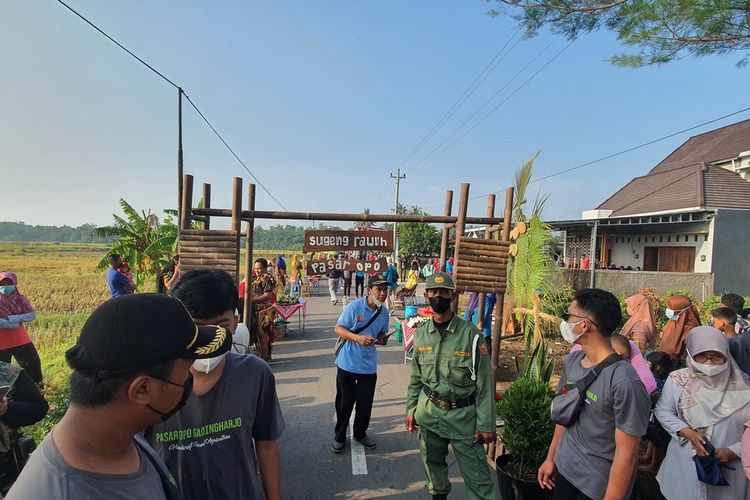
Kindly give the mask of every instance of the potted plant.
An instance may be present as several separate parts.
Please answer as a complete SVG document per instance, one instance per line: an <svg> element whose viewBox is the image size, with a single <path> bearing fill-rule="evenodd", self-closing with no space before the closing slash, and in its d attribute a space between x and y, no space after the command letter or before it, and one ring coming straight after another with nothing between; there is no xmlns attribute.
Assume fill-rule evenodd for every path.
<svg viewBox="0 0 750 500"><path fill-rule="evenodd" d="M523 367L519 367L519 378L503 393L497 404L497 413L504 423L500 436L506 452L495 460L502 500L521 500L542 499L551 497L550 492L541 489L537 482L537 470L545 459L554 431L554 425L550 417L551 402L555 395L549 384L553 363L548 357L545 343L540 340L532 351L528 343Z"/></svg>

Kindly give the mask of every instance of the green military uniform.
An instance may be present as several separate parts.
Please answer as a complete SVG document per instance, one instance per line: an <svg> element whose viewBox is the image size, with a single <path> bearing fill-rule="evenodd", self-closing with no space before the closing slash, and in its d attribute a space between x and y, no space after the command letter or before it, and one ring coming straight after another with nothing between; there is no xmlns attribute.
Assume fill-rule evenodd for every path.
<svg viewBox="0 0 750 500"><path fill-rule="evenodd" d="M486 343L480 331L473 325L454 315L444 332L440 334L432 320L418 328L415 334L411 376L407 396L406 411L408 416L414 416L419 428L420 452L427 480L426 485L432 495L449 494L451 487L445 468L449 442L453 447L470 499L497 499L495 488L485 457L484 447L479 444L473 445L475 432L495 433L495 418L494 389L491 366ZM474 353L476 364L472 366L472 350L475 336L479 336ZM452 403L462 407L447 408L445 403ZM446 277L445 281L453 288L452 280ZM475 401L472 405L466 402L473 396ZM432 400L425 391L425 386L431 394ZM472 372L475 368L475 376L473 381Z"/></svg>

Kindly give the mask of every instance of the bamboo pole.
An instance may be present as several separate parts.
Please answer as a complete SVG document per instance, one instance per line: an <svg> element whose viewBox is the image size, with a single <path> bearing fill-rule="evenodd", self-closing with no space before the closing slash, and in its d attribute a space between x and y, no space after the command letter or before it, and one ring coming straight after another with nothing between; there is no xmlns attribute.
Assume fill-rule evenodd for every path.
<svg viewBox="0 0 750 500"><path fill-rule="evenodd" d="M246 234L246 242L245 271L244 275L245 285L245 296L243 306L243 320L248 329L252 328L252 282L253 256L254 220L252 219L247 221ZM254 211L255 207L255 184L248 184L248 196L247 205L249 211Z"/></svg>
<svg viewBox="0 0 750 500"><path fill-rule="evenodd" d="M232 204L232 223L231 227L236 239L236 244L235 248L236 252L235 259L236 269L234 275L236 284L239 288L240 278L239 274L240 268L240 232L241 224L242 202L242 178L238 177L233 177Z"/></svg>
<svg viewBox="0 0 750 500"><path fill-rule="evenodd" d="M182 209L180 224L183 233L191 228L192 199L193 185L193 175L183 175Z"/></svg>
<svg viewBox="0 0 750 500"><path fill-rule="evenodd" d="M478 302L477 317L477 327L481 332L484 328L484 319L485 315L484 313L486 301L486 293L480 293ZM491 194L488 196L487 217L494 217L495 204L496 198L495 194ZM489 239L491 235L491 225L485 225L485 238Z"/></svg>
<svg viewBox="0 0 750 500"><path fill-rule="evenodd" d="M449 234L450 232L447 221L442 229L441 242L440 258L439 262L441 271L444 268L447 256L447 252L449 240ZM446 193L444 212L444 216L449 217L451 216L453 196L453 191L449 189Z"/></svg>
<svg viewBox="0 0 750 500"><path fill-rule="evenodd" d="M504 289L502 293L498 292L495 307L495 321L492 327L492 357L493 379L497 384L497 373L499 361L499 356L503 313L504 303ZM513 186L506 189L505 209L504 211L503 228L501 234L501 241L508 242L510 235L510 228L513 206L514 190Z"/></svg>
<svg viewBox="0 0 750 500"><path fill-rule="evenodd" d="M246 221L251 218L258 219L305 220L316 220L354 222L396 222L400 223L409 222L422 222L440 224L455 223L458 217L442 215L384 214L323 213L305 212L284 212L255 210L242 212L242 220ZM193 210L193 215L208 215L214 217L232 217L232 209L202 208L197 208ZM474 217L466 216L465 224L497 224L502 222L502 218Z"/></svg>
<svg viewBox="0 0 750 500"><path fill-rule="evenodd" d="M203 208L211 208L211 185L208 183L203 183L203 196L202 194L203 202ZM203 227L204 230L210 230L210 215L205 215Z"/></svg>
<svg viewBox="0 0 750 500"><path fill-rule="evenodd" d="M456 267L457 274L468 274L484 276L488 278L494 278L496 277L505 279L506 275L506 266L481 267L472 266L465 263L468 261L461 261L465 264Z"/></svg>
<svg viewBox="0 0 750 500"><path fill-rule="evenodd" d="M460 257L460 246L463 235L468 208L470 185L469 183L462 183L461 187L458 210L458 217L456 223L456 242L454 250L455 261L454 259L453 275L454 281L458 281L457 267ZM452 310L456 313L458 306L458 295L452 303Z"/></svg>

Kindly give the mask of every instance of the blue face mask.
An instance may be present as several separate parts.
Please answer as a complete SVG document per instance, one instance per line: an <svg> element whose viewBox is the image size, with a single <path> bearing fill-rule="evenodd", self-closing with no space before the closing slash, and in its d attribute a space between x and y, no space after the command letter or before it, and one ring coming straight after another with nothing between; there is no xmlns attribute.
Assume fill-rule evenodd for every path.
<svg viewBox="0 0 750 500"><path fill-rule="evenodd" d="M6 285L4 286L0 286L0 293L7 295L9 295L15 291L17 286L13 285Z"/></svg>

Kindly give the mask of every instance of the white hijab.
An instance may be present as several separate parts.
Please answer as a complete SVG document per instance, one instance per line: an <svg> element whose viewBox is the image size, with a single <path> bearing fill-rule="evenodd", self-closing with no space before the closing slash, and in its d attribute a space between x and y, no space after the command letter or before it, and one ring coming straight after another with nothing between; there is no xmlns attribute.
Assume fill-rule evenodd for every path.
<svg viewBox="0 0 750 500"><path fill-rule="evenodd" d="M723 333L714 327L702 326L691 329L686 342L688 353L688 368L674 372L670 376L677 383L681 390L678 406L682 419L692 427L708 429L710 435L710 428L750 404L750 384L730 354L728 342ZM729 368L716 375L708 376L697 370L691 364L691 357L707 351L715 351L724 355Z"/></svg>

